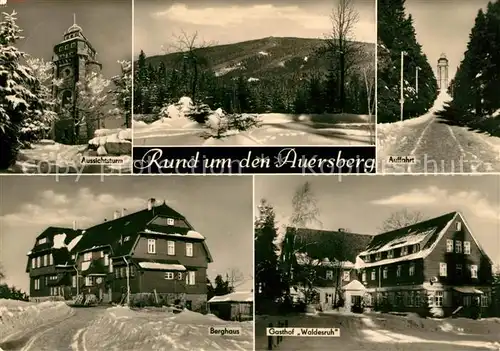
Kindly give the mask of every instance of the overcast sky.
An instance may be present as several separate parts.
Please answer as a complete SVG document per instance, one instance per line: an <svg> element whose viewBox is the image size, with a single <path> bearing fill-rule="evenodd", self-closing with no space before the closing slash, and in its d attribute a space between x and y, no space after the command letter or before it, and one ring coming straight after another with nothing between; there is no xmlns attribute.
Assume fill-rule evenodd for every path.
<svg viewBox="0 0 500 351"><path fill-rule="evenodd" d="M162 53L162 47L168 50L171 46L175 36L182 31L189 33L198 32L201 39L207 42L222 44L233 43L272 36L277 37L303 37L322 38L331 28L329 16L336 2L331 0L316 0L306 1L292 0L288 1L238 0L234 1L216 0L180 1L158 0L141 0L135 2L135 48L133 52L137 53L142 49L149 55ZM355 40L375 43L376 35L375 0L353 0L360 19L354 31Z"/></svg>
<svg viewBox="0 0 500 351"><path fill-rule="evenodd" d="M24 40L19 41L18 47L30 55L47 60L51 60L54 46L63 40L63 34L73 23L73 14L76 14L76 21L83 29L84 34L97 51L99 60L103 65L103 74L108 77L120 72L120 67L117 63L118 60L131 59L132 49L132 0L18 0L8 0L7 5L1 12L11 13L14 9L17 13L18 24L23 31Z"/></svg>
<svg viewBox="0 0 500 351"><path fill-rule="evenodd" d="M437 67L437 62L442 52L445 53L449 61L449 81L453 78L457 68L463 57L476 16L480 8L485 9L489 0L470 0L436 1L406 0L406 9L408 14L412 14L417 35L417 39L422 46L424 52L427 56L431 65L436 73Z"/></svg>
<svg viewBox="0 0 500 351"><path fill-rule="evenodd" d="M5 272L8 283L27 290L29 281L25 269L27 258L26 254L32 248L35 238L48 226L72 227L73 219L82 228L102 222L105 218L111 219L115 210L126 208L130 212L146 208L148 198L164 199L175 209L184 215L197 231L205 236L214 260L209 266L208 275L212 279L218 274L225 275L230 269L239 269L247 279L253 274L253 222L252 177L208 176L173 177L123 176L105 177L103 183L98 176L83 177L76 183L74 177L65 177L58 182L53 177L33 176L5 176L0 178L0 263Z"/></svg>
<svg viewBox="0 0 500 351"><path fill-rule="evenodd" d="M500 177L485 175L479 179L475 176L408 176L345 176L341 178L334 176L256 176L255 185L255 193L256 205L263 197L275 207L277 219L285 225L292 211L291 204L295 189L306 181L309 181L316 196L321 214L322 229L336 230L344 227L355 233L366 234L376 234L383 223L392 213L405 208L411 211L420 211L427 219L454 211L461 211L473 234L496 264L500 264Z"/></svg>

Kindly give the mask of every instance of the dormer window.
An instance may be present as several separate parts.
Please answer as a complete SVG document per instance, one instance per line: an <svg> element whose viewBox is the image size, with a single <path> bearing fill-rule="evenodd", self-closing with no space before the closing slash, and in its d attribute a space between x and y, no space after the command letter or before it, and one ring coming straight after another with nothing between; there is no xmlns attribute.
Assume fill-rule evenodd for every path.
<svg viewBox="0 0 500 351"><path fill-rule="evenodd" d="M415 244L414 246L413 244L413 253L419 252L420 250L420 246L419 244Z"/></svg>
<svg viewBox="0 0 500 351"><path fill-rule="evenodd" d="M377 254L376 252L375 259L377 261L381 260L382 256L381 252L378 252Z"/></svg>
<svg viewBox="0 0 500 351"><path fill-rule="evenodd" d="M169 225L173 226L175 223L174 219L172 218L167 218L167 225Z"/></svg>
<svg viewBox="0 0 500 351"><path fill-rule="evenodd" d="M39 245L41 245L47 243L47 238L45 237L40 239L39 239L37 243Z"/></svg>
<svg viewBox="0 0 500 351"><path fill-rule="evenodd" d="M409 247L405 246L401 248L401 256L404 256L408 255L408 248Z"/></svg>
<svg viewBox="0 0 500 351"><path fill-rule="evenodd" d="M370 262L371 260L371 259L370 255L366 255L365 258L365 262Z"/></svg>
<svg viewBox="0 0 500 351"><path fill-rule="evenodd" d="M389 258L389 259L394 257L394 252L393 250L389 250L387 253L387 258Z"/></svg>

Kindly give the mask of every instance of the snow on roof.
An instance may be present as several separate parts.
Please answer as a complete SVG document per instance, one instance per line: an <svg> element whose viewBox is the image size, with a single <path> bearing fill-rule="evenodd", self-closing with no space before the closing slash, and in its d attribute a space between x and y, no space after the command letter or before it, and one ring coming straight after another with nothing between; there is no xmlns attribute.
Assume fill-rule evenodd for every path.
<svg viewBox="0 0 500 351"><path fill-rule="evenodd" d="M428 229L424 231L416 231L412 228L409 228L408 234L401 237L401 236L387 242L381 247L377 247L373 249L369 249L359 254L362 255L360 256L371 254L388 251L394 249L412 245L419 244L423 241L430 235L434 234L437 231L438 227L434 227Z"/></svg>
<svg viewBox="0 0 500 351"><path fill-rule="evenodd" d="M353 280L342 288L344 290L358 290L356 291L362 290L366 290L366 288L362 283L357 280Z"/></svg>
<svg viewBox="0 0 500 351"><path fill-rule="evenodd" d="M65 241L67 236L65 233L62 233L54 235L52 248L56 249L60 249L66 247Z"/></svg>
<svg viewBox="0 0 500 351"><path fill-rule="evenodd" d="M299 252L295 254L297 263L300 265L309 265L327 267L333 267L352 268L356 268L356 264L352 262L348 261L339 261L337 260L331 261L327 258L323 258L322 260L317 259L313 259L305 253Z"/></svg>
<svg viewBox="0 0 500 351"><path fill-rule="evenodd" d="M67 246L68 251L72 251L73 249L78 243L81 240L82 236L83 235L79 235L77 236L71 240L71 241Z"/></svg>
<svg viewBox="0 0 500 351"><path fill-rule="evenodd" d="M203 240L206 238L198 232L196 231L191 230L186 233L187 234L173 233L166 233L158 231L150 230L151 229L146 229L145 228L144 233L162 235L168 236L183 237L194 239L199 239Z"/></svg>
<svg viewBox="0 0 500 351"><path fill-rule="evenodd" d="M81 267L82 267L81 270L84 271L88 270L90 267L92 261L83 261Z"/></svg>
<svg viewBox="0 0 500 351"><path fill-rule="evenodd" d="M32 253L32 251L28 251L27 255L31 255Z"/></svg>
<svg viewBox="0 0 500 351"><path fill-rule="evenodd" d="M169 264L153 262L139 262L139 266L144 269L156 270L169 271L186 271L186 267L182 265L178 264Z"/></svg>
<svg viewBox="0 0 500 351"><path fill-rule="evenodd" d="M253 302L253 292L251 291L242 292L244 291L240 292L235 292L225 295L212 297L208 302L209 303L233 302Z"/></svg>

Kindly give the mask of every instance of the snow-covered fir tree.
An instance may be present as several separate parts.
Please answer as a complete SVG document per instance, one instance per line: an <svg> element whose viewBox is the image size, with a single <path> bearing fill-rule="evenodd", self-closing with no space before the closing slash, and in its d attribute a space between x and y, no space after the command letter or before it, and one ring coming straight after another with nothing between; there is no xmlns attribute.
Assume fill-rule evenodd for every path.
<svg viewBox="0 0 500 351"><path fill-rule="evenodd" d="M132 84L132 65L130 61L120 61L118 62L121 66L121 74L115 76L110 80L113 82L114 86L111 92L113 96L113 103L114 109L112 110L112 114L125 119L124 127L131 128L131 106Z"/></svg>
<svg viewBox="0 0 500 351"><path fill-rule="evenodd" d="M18 40L22 38L21 34L22 30L17 25L16 11L10 14L2 13L3 18L0 24L0 169L5 170L15 163L18 152L22 145L23 135L31 125L30 120L37 129L39 125L38 120L44 117L46 104L42 97L36 95L38 83L31 69L22 63L26 55L15 46Z"/></svg>

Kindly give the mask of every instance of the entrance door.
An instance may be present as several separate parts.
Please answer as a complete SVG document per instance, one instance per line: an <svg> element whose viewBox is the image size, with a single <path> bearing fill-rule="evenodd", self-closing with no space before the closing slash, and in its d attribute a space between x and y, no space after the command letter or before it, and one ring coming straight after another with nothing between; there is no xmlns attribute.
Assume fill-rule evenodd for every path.
<svg viewBox="0 0 500 351"><path fill-rule="evenodd" d="M189 310L193 309L192 308L192 301L190 300L186 300L185 304L185 308L187 308Z"/></svg>

